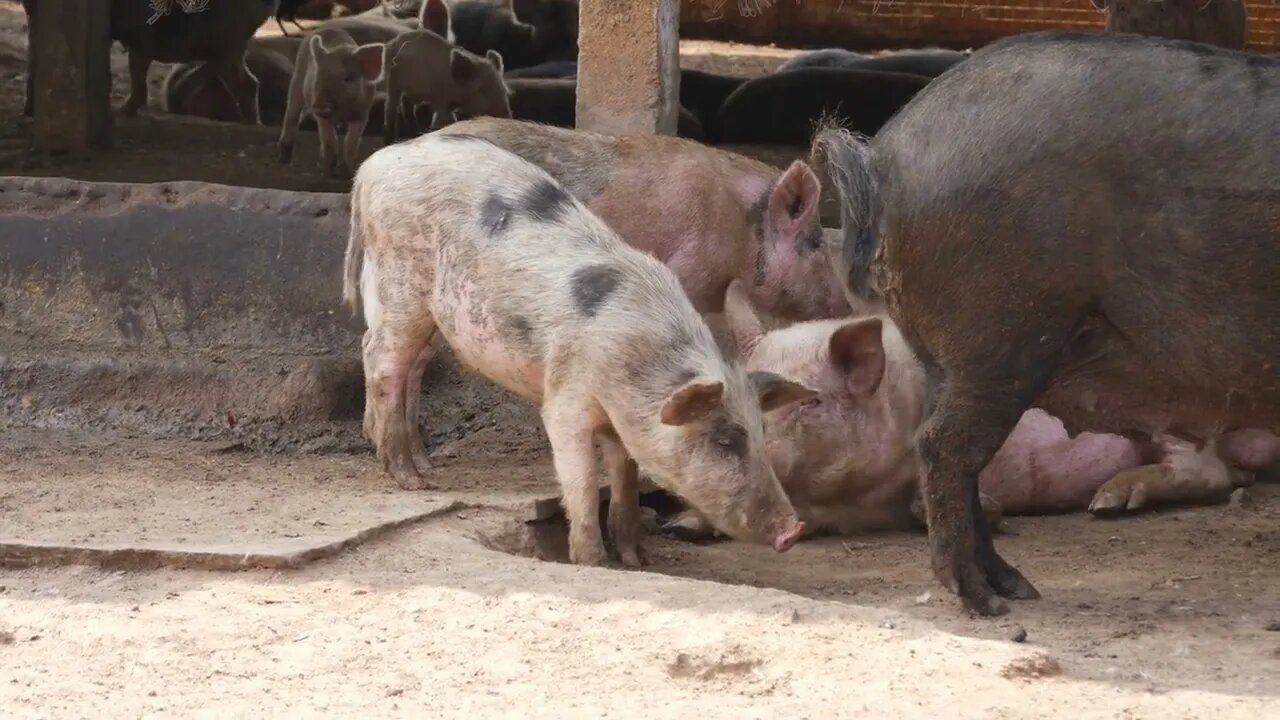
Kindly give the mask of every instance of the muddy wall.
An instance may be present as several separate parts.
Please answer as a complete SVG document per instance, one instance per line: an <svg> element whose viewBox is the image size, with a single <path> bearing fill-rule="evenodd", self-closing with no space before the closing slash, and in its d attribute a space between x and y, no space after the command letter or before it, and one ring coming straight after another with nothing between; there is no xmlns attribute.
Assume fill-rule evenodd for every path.
<svg viewBox="0 0 1280 720"><path fill-rule="evenodd" d="M255 189L189 182L149 184L93 183L54 178L0 178L0 425L123 430L165 437L232 438L262 449L366 449L358 430L364 389L358 354L363 322L340 304L340 281L348 218L347 195ZM458 371L446 347L436 354L425 383L424 429L430 447L484 428L537 426L531 408Z"/></svg>

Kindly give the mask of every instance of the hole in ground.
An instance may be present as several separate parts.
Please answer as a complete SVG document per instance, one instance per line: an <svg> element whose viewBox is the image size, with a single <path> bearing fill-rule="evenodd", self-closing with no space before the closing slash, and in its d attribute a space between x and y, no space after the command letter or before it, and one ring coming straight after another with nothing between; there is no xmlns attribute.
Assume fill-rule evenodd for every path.
<svg viewBox="0 0 1280 720"><path fill-rule="evenodd" d="M552 562L568 563L568 521L559 503L559 498L540 502L545 509L540 519L529 521L510 519L497 530L479 532L477 537L480 543L489 549L514 555ZM647 538L659 535L692 543L714 542L706 538L687 536L678 530L666 530L662 527L686 507L678 498L662 490L652 490L640 494L640 504ZM599 516L600 527L607 529L610 496L608 488L602 488ZM605 543L612 559L618 558L606 531Z"/></svg>

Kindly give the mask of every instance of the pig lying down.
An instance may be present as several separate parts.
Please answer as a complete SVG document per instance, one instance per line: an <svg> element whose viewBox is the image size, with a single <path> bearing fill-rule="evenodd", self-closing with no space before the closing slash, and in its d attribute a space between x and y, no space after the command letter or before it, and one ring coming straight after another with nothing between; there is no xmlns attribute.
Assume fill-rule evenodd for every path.
<svg viewBox="0 0 1280 720"><path fill-rule="evenodd" d="M575 563L600 564L606 557L598 516L599 501L594 444L599 441L612 491L608 525L622 563L640 565L638 468L690 503L726 534L787 550L804 531L765 457L763 412L808 396L804 388L767 373L747 374L737 363L726 360L673 274L658 260L625 244L610 228L541 169L481 138L437 133L378 150L361 165L354 180L343 295L353 307L361 303L368 328L363 343L367 398L364 427L384 465L403 489L426 488L417 465L426 464L416 423L421 380L432 336L439 330L462 364L526 399L539 403L570 525L570 558Z"/></svg>
<svg viewBox="0 0 1280 720"><path fill-rule="evenodd" d="M843 533L900 528L925 522L919 492L920 467L912 443L923 416L925 376L891 319L879 316L806 322L766 333L736 283L726 299L726 316L737 349L748 369L777 374L814 390L814 396L765 415L766 452L771 465L809 532ZM1165 435L1149 448L1117 435L1085 433L1070 438L1061 422L1039 409L1028 410L979 478L985 515L994 521L1001 513L1043 513L1085 509L1098 514L1129 511L1159 503L1189 503L1224 499L1236 486L1250 482L1246 474L1229 469L1218 456L1253 471L1280 458L1280 438L1237 431L1198 452L1192 444ZM697 536L711 530L698 514L690 512L679 517L671 524Z"/></svg>

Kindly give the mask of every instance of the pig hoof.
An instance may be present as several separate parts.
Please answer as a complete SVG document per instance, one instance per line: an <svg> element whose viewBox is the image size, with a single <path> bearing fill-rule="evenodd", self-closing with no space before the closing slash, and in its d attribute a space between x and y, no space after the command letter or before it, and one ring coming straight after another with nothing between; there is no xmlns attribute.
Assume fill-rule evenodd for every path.
<svg viewBox="0 0 1280 720"><path fill-rule="evenodd" d="M421 470L430 470L434 468L434 464L424 449L413 452L413 458L415 466Z"/></svg>
<svg viewBox="0 0 1280 720"><path fill-rule="evenodd" d="M619 558L621 563L624 567L636 569L649 565L647 555L641 546L636 545L631 547L619 549Z"/></svg>
<svg viewBox="0 0 1280 720"><path fill-rule="evenodd" d="M959 596L964 606L978 615L989 617L1004 615L1009 612L1009 604L995 592L977 566L970 563L962 568L939 568L935 563L935 574L941 582Z"/></svg>
<svg viewBox="0 0 1280 720"><path fill-rule="evenodd" d="M571 544L570 549L570 562L577 565L592 566L604 566L607 562L607 555L602 542Z"/></svg>
<svg viewBox="0 0 1280 720"><path fill-rule="evenodd" d="M426 479L416 472L406 470L394 473L394 477L396 482L401 489L411 491L418 491L435 489Z"/></svg>
<svg viewBox="0 0 1280 720"><path fill-rule="evenodd" d="M988 573L989 580L996 593L1005 598L1019 600L1030 600L1039 599L1041 595L1037 589L1017 570L1011 567Z"/></svg>
<svg viewBox="0 0 1280 720"><path fill-rule="evenodd" d="M1118 473L1098 490L1089 506L1089 512L1096 516L1112 516L1141 509L1147 504L1148 494L1146 479L1160 472L1160 466L1150 465L1122 471Z"/></svg>

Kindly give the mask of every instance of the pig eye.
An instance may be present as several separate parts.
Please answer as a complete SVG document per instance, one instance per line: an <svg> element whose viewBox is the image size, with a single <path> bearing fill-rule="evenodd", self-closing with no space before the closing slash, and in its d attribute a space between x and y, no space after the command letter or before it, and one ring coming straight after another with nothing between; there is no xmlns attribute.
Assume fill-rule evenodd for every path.
<svg viewBox="0 0 1280 720"><path fill-rule="evenodd" d="M811 409L820 406L823 400L819 397L812 397L801 401L800 406L803 409Z"/></svg>
<svg viewBox="0 0 1280 720"><path fill-rule="evenodd" d="M711 431L711 439L719 451L739 457L744 457L747 453L747 432L742 426L722 419L716 421Z"/></svg>

